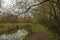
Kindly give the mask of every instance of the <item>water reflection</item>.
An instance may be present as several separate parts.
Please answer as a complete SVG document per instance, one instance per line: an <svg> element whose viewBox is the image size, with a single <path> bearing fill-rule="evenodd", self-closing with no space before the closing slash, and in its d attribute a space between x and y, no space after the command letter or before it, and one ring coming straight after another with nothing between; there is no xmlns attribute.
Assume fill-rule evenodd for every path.
<svg viewBox="0 0 60 40"><path fill-rule="evenodd" d="M11 34L3 34L0 36L0 40L21 40L29 33L23 30L19 30L15 33Z"/></svg>

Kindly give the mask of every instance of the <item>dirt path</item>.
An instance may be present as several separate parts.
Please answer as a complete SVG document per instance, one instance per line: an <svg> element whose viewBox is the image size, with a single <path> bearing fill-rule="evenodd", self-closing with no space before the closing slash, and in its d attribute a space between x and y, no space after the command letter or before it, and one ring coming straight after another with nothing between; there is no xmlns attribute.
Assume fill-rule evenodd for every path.
<svg viewBox="0 0 60 40"><path fill-rule="evenodd" d="M48 40L47 36L42 32L38 26L36 26L36 32L29 36L28 39L29 40Z"/></svg>

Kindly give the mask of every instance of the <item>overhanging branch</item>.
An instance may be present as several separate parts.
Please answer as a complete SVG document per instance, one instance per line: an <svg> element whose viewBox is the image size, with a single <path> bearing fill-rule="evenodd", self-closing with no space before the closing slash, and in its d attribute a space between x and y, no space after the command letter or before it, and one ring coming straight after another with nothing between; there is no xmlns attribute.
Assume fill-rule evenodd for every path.
<svg viewBox="0 0 60 40"><path fill-rule="evenodd" d="M21 13L17 16L21 16L19 15L24 14L28 12L32 7L37 6L46 2L50 0L46 0L42 2L31 6L23 13Z"/></svg>

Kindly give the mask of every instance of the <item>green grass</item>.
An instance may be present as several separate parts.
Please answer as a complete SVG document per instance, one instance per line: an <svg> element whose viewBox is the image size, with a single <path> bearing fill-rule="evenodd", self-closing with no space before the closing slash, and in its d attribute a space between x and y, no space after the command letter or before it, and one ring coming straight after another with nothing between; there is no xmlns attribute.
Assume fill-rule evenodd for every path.
<svg viewBox="0 0 60 40"><path fill-rule="evenodd" d="M36 29L36 26L32 24L32 28L31 26L32 32L35 32L36 31L35 27Z"/></svg>
<svg viewBox="0 0 60 40"><path fill-rule="evenodd" d="M48 27L41 25L40 26L40 30L41 28L42 32L46 34L49 40L60 40L60 38L58 34L54 33L50 30L49 31Z"/></svg>
<svg viewBox="0 0 60 40"><path fill-rule="evenodd" d="M9 32L7 31L11 32L9 30L16 28L15 26L14 28L14 25L10 23L0 23L0 34L5 33Z"/></svg>
<svg viewBox="0 0 60 40"><path fill-rule="evenodd" d="M10 30L12 31L12 29L16 29L16 26L17 24L20 30L25 30L29 32L29 33L33 33L35 30L35 26L33 24L27 23L0 23L0 34L4 33L8 33L6 32L10 33L9 29Z"/></svg>

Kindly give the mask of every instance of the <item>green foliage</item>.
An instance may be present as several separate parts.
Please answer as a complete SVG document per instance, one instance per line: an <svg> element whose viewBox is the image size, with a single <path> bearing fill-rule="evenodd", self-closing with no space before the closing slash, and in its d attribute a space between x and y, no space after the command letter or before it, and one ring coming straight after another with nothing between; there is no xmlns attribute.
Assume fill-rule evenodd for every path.
<svg viewBox="0 0 60 40"><path fill-rule="evenodd" d="M52 31L59 34L60 35L60 9L59 9L59 3L56 0L51 0L49 2L44 3L35 8L32 12L33 13L33 17L35 18L39 24L43 24L43 25L46 25ZM55 1L53 2L53 1ZM55 2L55 3L54 3ZM56 5L55 5L56 4ZM57 7L58 6L58 7Z"/></svg>
<svg viewBox="0 0 60 40"><path fill-rule="evenodd" d="M17 21L17 16L16 15L8 14L7 15L3 15L2 18L0 15L0 23L16 23Z"/></svg>
<svg viewBox="0 0 60 40"><path fill-rule="evenodd" d="M34 25L33 24L31 28L33 33L34 32L37 30L35 28L37 27Z"/></svg>
<svg viewBox="0 0 60 40"><path fill-rule="evenodd" d="M5 33L10 33L10 30L12 32L18 30L16 29L25 30L29 32L29 34L30 34L34 32L35 30L35 26L29 23L1 23L0 26L0 34ZM17 29L17 27L18 27L18 28Z"/></svg>
<svg viewBox="0 0 60 40"><path fill-rule="evenodd" d="M30 34L34 32L35 32L35 26L32 24L22 24L24 25L20 25L20 29L24 29L28 31L29 33Z"/></svg>
<svg viewBox="0 0 60 40"><path fill-rule="evenodd" d="M15 24L7 23L0 23L0 34L5 33L10 33L10 31L17 30L16 27L16 25Z"/></svg>
<svg viewBox="0 0 60 40"><path fill-rule="evenodd" d="M42 32L46 34L49 40L59 40L60 38L60 36L58 34L54 33L50 30L48 30L50 29L44 26L45 25L40 25L40 27L42 31Z"/></svg>

